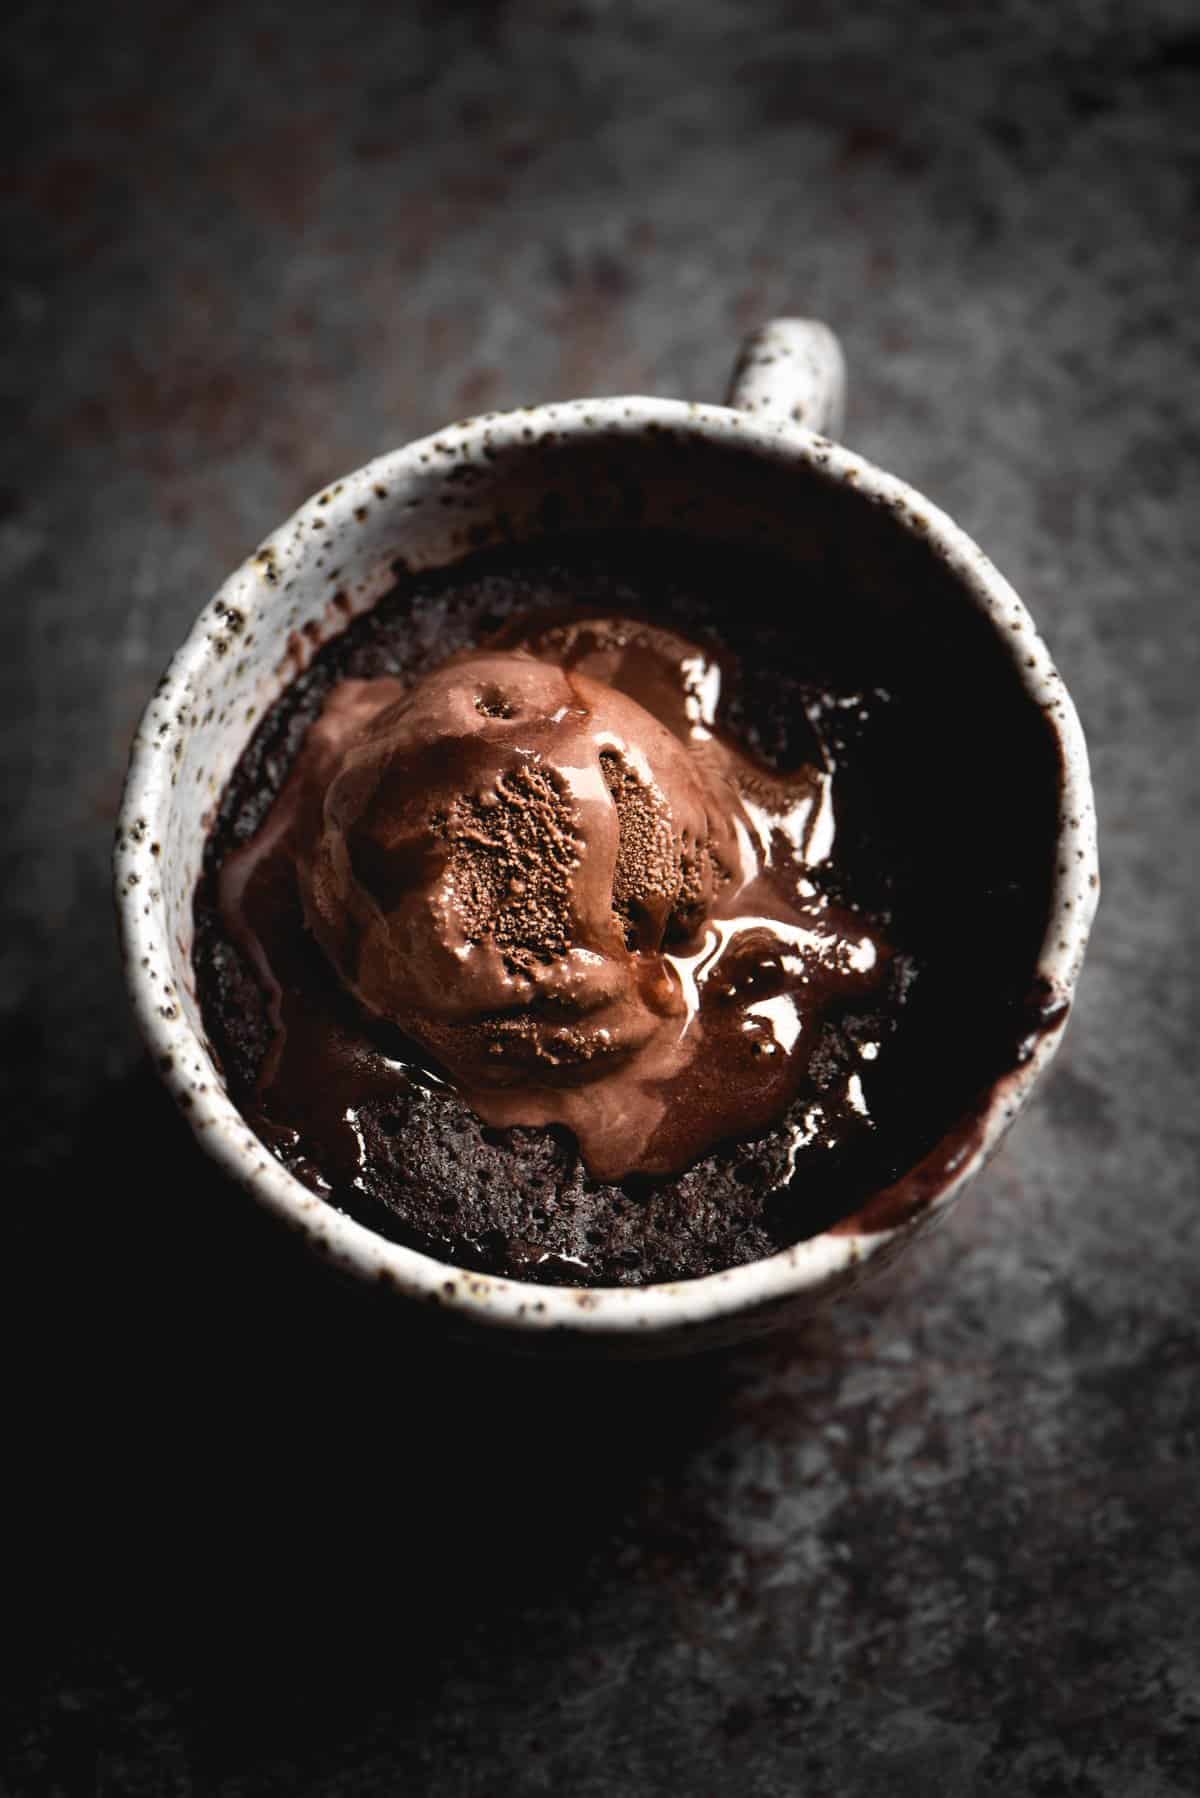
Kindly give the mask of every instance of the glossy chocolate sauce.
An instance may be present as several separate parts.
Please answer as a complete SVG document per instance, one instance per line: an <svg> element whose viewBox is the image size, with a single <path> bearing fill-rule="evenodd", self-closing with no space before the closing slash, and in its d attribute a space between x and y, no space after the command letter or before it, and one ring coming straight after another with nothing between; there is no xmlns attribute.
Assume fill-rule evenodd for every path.
<svg viewBox="0 0 1200 1798"><path fill-rule="evenodd" d="M197 899L197 962L205 1019L233 1090L260 1135L318 1193L384 1231L468 1266L578 1283L683 1277L758 1256L825 1225L920 1159L1030 1024L1020 983L1003 996L977 957L964 968L961 905L976 906L981 927L1020 921L1029 968L1046 899L1019 889L998 905L994 867L978 881L972 829L963 830L963 891L936 896L914 851L929 840L928 802L946 783L919 756L929 736L928 680L912 657L894 658L887 686L827 605L807 645L775 622L792 570L759 552L705 549L671 538L609 538L479 556L437 575L401 578L393 594L326 647L262 723L227 792ZM756 656L738 628L737 592L751 587L764 629ZM985 1011L951 1005L956 980L975 983Z"/></svg>
<svg viewBox="0 0 1200 1798"><path fill-rule="evenodd" d="M814 732L810 764L781 774L755 762L716 730L722 665L698 645L644 621L576 615L549 625L538 615L508 627L504 644L458 655L410 689L396 679L340 683L311 729L285 787L258 835L224 862L217 890L223 923L260 973L271 999L275 1039L255 1091L260 1111L281 1122L304 1118L318 1166L353 1181L366 1156L358 1115L366 1039L312 1031L311 984L288 969L298 891L307 927L370 1019L407 1035L488 1125L568 1127L593 1177L679 1173L719 1139L769 1124L797 1092L827 1009L887 985L890 954L865 921L818 889L811 876L835 850L831 760ZM840 1129L858 1129L868 1113L855 1075L839 1097ZM390 1058L374 1043L375 1081Z"/></svg>

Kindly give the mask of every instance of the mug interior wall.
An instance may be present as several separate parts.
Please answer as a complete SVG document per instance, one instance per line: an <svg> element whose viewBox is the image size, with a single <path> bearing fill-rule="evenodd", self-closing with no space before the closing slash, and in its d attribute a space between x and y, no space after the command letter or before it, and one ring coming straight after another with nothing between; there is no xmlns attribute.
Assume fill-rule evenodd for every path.
<svg viewBox="0 0 1200 1798"><path fill-rule="evenodd" d="M966 596L961 583L910 521L786 455L665 426L568 436L545 430L524 439L519 419L490 438L485 426L385 458L319 497L273 536L204 612L198 640L183 654L190 675L172 741L174 803L168 809L162 858L179 1001L202 1038L191 967L192 901L207 831L231 769L268 707L324 640L377 600L401 571L438 567L498 543L597 530L670 530L770 549L787 560L795 585L788 603L764 614L751 585L739 601L747 647L761 659L829 656L835 643L856 645L858 681L884 688L901 673L926 708L881 766L883 811L906 820L910 853L941 873L929 926L950 950L928 1029L953 1014L955 980L990 1005L1034 975L1049 900L1059 788L1055 744L1044 717L1022 689L1017 658ZM1008 895L980 917L964 916L956 895L992 884ZM870 888L869 843L858 875Z"/></svg>

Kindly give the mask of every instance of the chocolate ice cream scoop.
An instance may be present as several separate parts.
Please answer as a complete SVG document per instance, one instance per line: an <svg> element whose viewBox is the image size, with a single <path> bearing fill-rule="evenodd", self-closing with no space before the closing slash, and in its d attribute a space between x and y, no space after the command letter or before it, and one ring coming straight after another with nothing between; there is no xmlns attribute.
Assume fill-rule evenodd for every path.
<svg viewBox="0 0 1200 1798"><path fill-rule="evenodd" d="M316 938L366 1008L421 1039L464 1083L495 1086L583 1079L644 1047L665 1020L682 1017L685 997L660 960L662 949L692 941L711 908L714 838L733 795L709 792L682 744L637 703L609 687L515 651L462 656L400 697L384 682L342 686L313 731L311 779L324 788L319 827L296 843L306 915Z"/></svg>
<svg viewBox="0 0 1200 1798"><path fill-rule="evenodd" d="M317 719L267 827L225 864L222 902L233 929L270 979L273 925L261 902L266 861L291 858L306 923L343 984L367 1013L418 1043L488 1124L562 1124L574 1131L591 1171L603 1177L680 1168L721 1136L765 1122L790 1098L815 1044L810 1024L833 989L851 990L879 974L879 947L857 921L822 897L807 876L832 843L830 775L815 737L812 764L784 776L759 766L715 730L720 662L669 631L632 620L568 618L510 627L502 645L458 655L410 688L390 679L341 682ZM278 1031L288 1031L286 984L276 979ZM268 1078L280 1076L278 1044Z"/></svg>

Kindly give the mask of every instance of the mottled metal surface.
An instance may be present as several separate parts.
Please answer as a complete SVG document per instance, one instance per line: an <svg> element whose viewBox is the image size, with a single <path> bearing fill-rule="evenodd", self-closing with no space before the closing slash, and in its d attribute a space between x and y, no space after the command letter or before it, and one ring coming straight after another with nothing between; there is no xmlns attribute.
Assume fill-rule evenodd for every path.
<svg viewBox="0 0 1200 1798"><path fill-rule="evenodd" d="M2 729L9 805L2 972L12 1110L5 1255L16 1523L2 1718L5 1793L386 1793L1043 1794L1160 1798L1196 1791L1200 1744L1200 1243L1195 1118L1198 635L1195 605L1197 37L1189 6L885 6L500 4L294 8L25 9L9 44L17 88L6 106ZM163 660L224 573L311 490L380 450L463 412L596 390L718 396L742 331L789 309L830 319L849 352L849 442L933 495L992 552L1040 620L1090 732L1107 888L1070 1040L1046 1088L971 1198L911 1261L781 1347L631 1374L459 1357L328 1281L200 1163L139 1064L119 987L107 892L108 835L129 735Z"/></svg>

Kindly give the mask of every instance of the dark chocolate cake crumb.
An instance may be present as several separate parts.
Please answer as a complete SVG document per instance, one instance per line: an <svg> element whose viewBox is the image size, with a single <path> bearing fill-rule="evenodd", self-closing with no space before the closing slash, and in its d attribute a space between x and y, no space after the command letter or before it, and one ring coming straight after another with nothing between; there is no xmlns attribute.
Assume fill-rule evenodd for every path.
<svg viewBox="0 0 1200 1798"><path fill-rule="evenodd" d="M630 1284L695 1277L758 1258L826 1228L911 1167L949 1131L997 1075L1016 1063L1028 1027L1026 997L1047 917L1059 774L1052 737L1032 726L1015 675L992 653L985 626L963 607L948 573L919 545L897 560L896 580L921 584L919 633L905 626L908 609L883 607L865 630L851 583L796 594L813 576L760 549L695 543L661 533L609 534L481 553L443 571L400 575L392 592L323 648L263 718L223 795L196 896L196 967L204 1021L233 1097L277 1156L330 1203L392 1238L464 1267L558 1284ZM730 666L722 719L766 763L787 769L810 755L816 729L835 761L836 859L814 876L834 900L885 922L896 951L886 988L866 1009L852 1000L825 1018L809 1062L810 1088L767 1130L720 1145L677 1176L593 1180L566 1129L489 1129L406 1041L374 1025L389 1057L412 1071L385 1093L363 1092L363 1165L355 1180L329 1179L300 1128L284 1128L256 1111L255 1091L273 1036L266 994L221 921L216 880L226 856L258 831L327 695L339 681L390 675L412 685L456 651L488 641L519 615L577 605L651 619L711 644ZM617 895L628 930L637 930L634 864L672 883L686 936L690 868L656 866L654 826L626 769L605 770L632 850ZM869 1098L873 1127L842 1140L829 1124L851 1073ZM467 871L484 914L498 879L520 878L521 844ZM309 979L326 983L331 1011L349 1004L312 939L300 943ZM533 795L553 824L554 794ZM870 1049L892 1037L892 1053L877 1060ZM553 905L552 885L529 902Z"/></svg>

